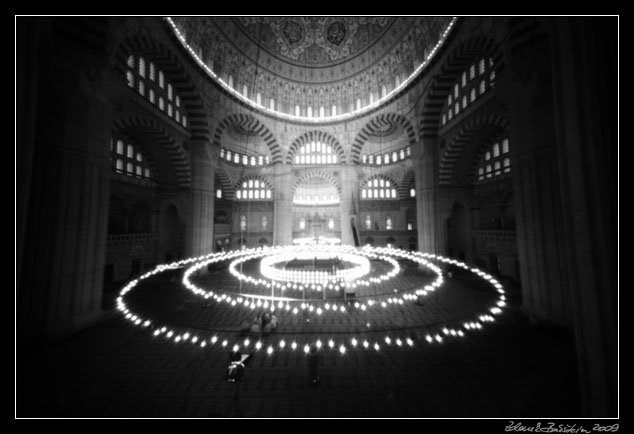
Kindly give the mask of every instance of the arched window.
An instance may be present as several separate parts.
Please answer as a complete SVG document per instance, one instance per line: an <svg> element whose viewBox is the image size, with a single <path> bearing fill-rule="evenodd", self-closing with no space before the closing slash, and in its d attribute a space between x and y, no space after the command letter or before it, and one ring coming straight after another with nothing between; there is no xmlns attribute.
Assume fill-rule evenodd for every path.
<svg viewBox="0 0 634 434"><path fill-rule="evenodd" d="M315 165L336 164L339 162L336 154L331 146L318 142L313 141L303 145L298 149L294 159L295 164L308 164Z"/></svg>
<svg viewBox="0 0 634 434"><path fill-rule="evenodd" d="M180 102L180 97L176 92L172 84L167 82L166 77L163 71L157 69L154 63L145 59L144 57L138 57L138 64L135 66L135 57L132 55L128 57L126 76L126 83L130 88L135 90L141 96L147 96L147 100L176 121L186 128L187 124L186 116ZM178 109L174 111L173 100Z"/></svg>
<svg viewBox="0 0 634 434"><path fill-rule="evenodd" d="M385 224L386 224L386 230L392 230L393 228L393 224L391 216L387 216Z"/></svg>
<svg viewBox="0 0 634 434"><path fill-rule="evenodd" d="M334 230L334 220L333 218L329 218L328 221L328 229L330 230Z"/></svg>
<svg viewBox="0 0 634 434"><path fill-rule="evenodd" d="M511 173L511 164L509 154L509 141L506 137L501 140L496 141L488 146L484 151L477 166L476 182L480 183L495 179L505 174Z"/></svg>
<svg viewBox="0 0 634 434"><path fill-rule="evenodd" d="M246 217L245 215L241 215L240 218L240 229L241 231L245 231L247 226L247 222Z"/></svg>
<svg viewBox="0 0 634 434"><path fill-rule="evenodd" d="M116 146L111 147L111 161L114 163L112 167L114 172L138 178L150 178L151 172L146 160L140 150L135 145L131 144L126 145L123 139L116 140Z"/></svg>
<svg viewBox="0 0 634 434"><path fill-rule="evenodd" d="M337 106L333 104L331 111L331 115L334 116L338 115L337 114Z"/></svg>
<svg viewBox="0 0 634 434"><path fill-rule="evenodd" d="M365 222L365 226L366 230L371 230L372 228L372 222L371 217L370 215L366 215Z"/></svg>
<svg viewBox="0 0 634 434"><path fill-rule="evenodd" d="M305 230L305 219L303 218L301 218L299 222L299 229L301 230Z"/></svg>
<svg viewBox="0 0 634 434"><path fill-rule="evenodd" d="M266 229L268 226L268 219L266 215L263 215L261 219L261 224L263 229Z"/></svg>
<svg viewBox="0 0 634 434"><path fill-rule="evenodd" d="M216 188L216 198L221 199L222 197L222 189L218 188L217 190Z"/></svg>
<svg viewBox="0 0 634 434"><path fill-rule="evenodd" d="M441 110L440 119L441 127L449 122L465 109L494 85L495 75L494 65L492 58L481 58L476 62L471 64L469 68L461 73L448 94L444 108Z"/></svg>
<svg viewBox="0 0 634 434"><path fill-rule="evenodd" d="M236 197L240 200L267 200L272 198L271 187L265 181L257 179L243 179L238 185Z"/></svg>
<svg viewBox="0 0 634 434"><path fill-rule="evenodd" d="M397 199L397 193L396 186L389 180L380 176L376 176L368 180L362 185L361 192L361 199Z"/></svg>
<svg viewBox="0 0 634 434"><path fill-rule="evenodd" d="M415 188L411 188L410 191L410 197L414 197L416 196L416 192Z"/></svg>

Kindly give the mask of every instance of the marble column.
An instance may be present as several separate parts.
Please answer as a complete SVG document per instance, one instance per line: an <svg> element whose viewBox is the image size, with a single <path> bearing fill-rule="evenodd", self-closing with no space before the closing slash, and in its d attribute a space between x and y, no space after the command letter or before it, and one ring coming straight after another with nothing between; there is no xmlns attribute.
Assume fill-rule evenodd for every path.
<svg viewBox="0 0 634 434"><path fill-rule="evenodd" d="M341 164L340 170L341 195L340 202L341 240L341 245L347 245L354 246L354 239L351 224L351 219L355 211L354 201L358 199L357 194L358 180L355 167L349 164L345 165Z"/></svg>
<svg viewBox="0 0 634 434"><path fill-rule="evenodd" d="M188 256L198 256L213 252L214 248L214 214L215 192L214 188L215 172L219 151L206 142L192 142L190 161L192 173L191 190L189 195L190 217L187 227L187 248Z"/></svg>
<svg viewBox="0 0 634 434"><path fill-rule="evenodd" d="M274 245L288 245L292 244L293 227L292 190L294 180L292 174L291 166L279 163L274 166L274 177L275 181L274 192Z"/></svg>
<svg viewBox="0 0 634 434"><path fill-rule="evenodd" d="M19 341L37 337L60 337L83 327L101 316L102 287L105 256L111 169L109 158L109 149L112 109L108 99L107 84L112 79L102 58L79 47L67 48L63 42L57 45L54 38L41 39L38 50L29 54L38 57L40 75L33 144L32 177L30 185L19 186L20 190L28 187L28 213L24 234L21 277L17 298L17 332Z"/></svg>
<svg viewBox="0 0 634 434"><path fill-rule="evenodd" d="M415 144L412 148L412 155L415 172L417 219L418 243L419 251L431 253L443 253L438 251L438 220L436 214L437 193L434 183L435 170L434 165L434 147L437 146L437 141L433 139L426 139L423 141Z"/></svg>

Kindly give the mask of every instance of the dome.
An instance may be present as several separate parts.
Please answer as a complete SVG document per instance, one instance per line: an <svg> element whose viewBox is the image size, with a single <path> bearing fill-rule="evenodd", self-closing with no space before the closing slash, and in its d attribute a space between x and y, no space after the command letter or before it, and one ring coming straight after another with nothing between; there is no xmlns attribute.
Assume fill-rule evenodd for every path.
<svg viewBox="0 0 634 434"><path fill-rule="evenodd" d="M166 19L181 41L214 79L241 99L260 110L286 118L315 122L340 119L358 114L376 107L406 85L422 71L447 36L455 20L450 17L352 17L289 16L285 17L176 17Z"/></svg>

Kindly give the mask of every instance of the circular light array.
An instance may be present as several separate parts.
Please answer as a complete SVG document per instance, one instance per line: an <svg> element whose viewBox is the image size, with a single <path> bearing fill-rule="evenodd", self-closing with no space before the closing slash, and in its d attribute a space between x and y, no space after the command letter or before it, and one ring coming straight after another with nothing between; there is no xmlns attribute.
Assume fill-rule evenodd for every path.
<svg viewBox="0 0 634 434"><path fill-rule="evenodd" d="M235 259L230 263L229 272L238 279L251 284L277 288L282 290L293 289L303 290L308 288L315 290L330 289L339 290L343 286L351 288L366 286L388 280L398 274L401 270L399 262L390 256L378 254L372 250L364 249L360 251L350 246L285 246L279 247L246 250L242 256ZM390 271L379 276L361 279L343 273L341 277L332 279L326 274L303 274L297 271L290 271L278 274L281 280L274 279L268 280L263 278L247 276L240 271L238 265L264 256L263 260L280 255L292 255L289 250L299 255L303 252L308 256L321 249L328 251L330 255L348 255L352 261L359 263L361 267L365 267L362 256L372 259L378 259L389 263L392 267ZM215 257L196 265L186 272L183 281L185 286L204 296L199 290L204 291L192 284L188 277L194 272L213 262L218 262ZM367 274L363 268L357 272L361 275ZM272 275L278 271L264 270ZM422 265L430 266L426 260ZM440 275L440 270L434 270ZM208 297L213 295L207 292ZM292 256L286 256L290 260ZM369 272L369 260L367 264ZM436 286L441 285L441 281Z"/></svg>
<svg viewBox="0 0 634 434"><path fill-rule="evenodd" d="M230 259L246 255L253 255L258 250L262 253L262 249L248 249L250 250L216 253L158 266L154 269L129 282L122 290L116 301L118 310L134 325L153 329L153 336L161 336L176 344L187 342L203 348L217 344L224 348L229 344L229 339L222 339L216 334L209 336L201 336L199 330L183 327L173 328L165 324L158 324L150 318L143 318L139 314L132 312L125 302L124 297L142 281L156 274L188 264L197 263L187 270L184 282L189 274L201 268L201 264L226 261ZM428 260L441 262L462 268L475 274L489 283L498 294L497 301L485 311L474 315L470 320L439 325L435 332L426 334L422 339L417 339L420 343L439 344L453 337L462 338L468 333L481 329L485 323L494 321L494 315L499 315L506 304L506 299L503 287L494 277L485 272L461 262L437 255L386 248L363 248L363 252L367 253L371 252L379 256L391 255L410 260L430 267L440 274L440 269ZM350 333L344 338L339 337L336 342L332 337L322 343L322 338L305 340L303 349L306 353L312 345L339 351L342 356L348 350L359 348L378 351L384 346L410 347L415 345L414 336L398 330L385 333L375 341L360 338L361 332ZM190 289L208 298L210 293L218 303L226 303L235 307L246 296L236 297L225 294L220 295L199 289ZM275 346L269 341L266 351L269 355L276 351L286 349L294 351L301 347L297 340L287 341L282 337ZM248 339L233 341L233 349L249 351L259 351L264 346L260 339L253 346ZM415 295L424 295L442 284L442 274L439 275L435 282L421 290L414 290ZM391 303L403 304L403 300L417 298L411 294L405 294L402 298L390 297ZM278 307L289 306L288 302L294 302L299 300L275 297L275 301L279 301ZM311 304L302 303L302 308L319 313ZM368 300L365 305L375 305L376 301ZM382 301L381 306L386 308L389 304ZM337 306L333 303L330 308L337 311Z"/></svg>
<svg viewBox="0 0 634 434"><path fill-rule="evenodd" d="M314 284L326 285L335 281L342 281L351 282L362 277L370 272L370 263L367 257L343 251L339 248L330 248L326 246L305 246L300 248L294 247L291 251L264 257L260 262L260 273L267 278L273 280L307 285ZM302 261L319 260L336 260L334 259L354 264L354 267L334 270L334 272L319 271L287 270L274 267L278 264L298 260Z"/></svg>

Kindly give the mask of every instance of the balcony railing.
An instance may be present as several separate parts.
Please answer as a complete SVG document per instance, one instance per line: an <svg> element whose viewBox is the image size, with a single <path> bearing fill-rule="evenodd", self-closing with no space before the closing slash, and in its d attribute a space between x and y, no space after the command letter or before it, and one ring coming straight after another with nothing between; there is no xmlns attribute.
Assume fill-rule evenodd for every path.
<svg viewBox="0 0 634 434"><path fill-rule="evenodd" d="M137 243L154 241L157 238L156 233L137 233L133 234L116 234L108 235L107 240L108 244L118 244Z"/></svg>
<svg viewBox="0 0 634 434"><path fill-rule="evenodd" d="M516 237L516 230L473 230L472 235L477 239L485 239L495 241L515 242Z"/></svg>

